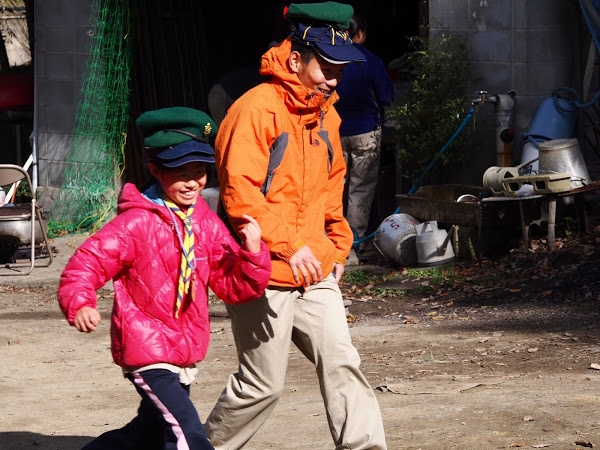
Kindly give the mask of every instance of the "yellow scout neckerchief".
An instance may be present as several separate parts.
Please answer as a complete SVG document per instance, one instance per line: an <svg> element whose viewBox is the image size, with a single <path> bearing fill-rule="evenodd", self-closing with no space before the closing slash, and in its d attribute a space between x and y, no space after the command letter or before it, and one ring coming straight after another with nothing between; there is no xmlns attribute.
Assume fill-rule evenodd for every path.
<svg viewBox="0 0 600 450"><path fill-rule="evenodd" d="M175 317L179 317L179 311L182 303L190 289L192 273L195 268L194 241L194 236L191 216L192 216L195 206L195 202L188 208L187 213L183 213L177 205L166 198L164 198L165 205L176 215L183 221L185 231L183 240L177 231L182 248L182 254L180 268L180 272L175 310Z"/></svg>

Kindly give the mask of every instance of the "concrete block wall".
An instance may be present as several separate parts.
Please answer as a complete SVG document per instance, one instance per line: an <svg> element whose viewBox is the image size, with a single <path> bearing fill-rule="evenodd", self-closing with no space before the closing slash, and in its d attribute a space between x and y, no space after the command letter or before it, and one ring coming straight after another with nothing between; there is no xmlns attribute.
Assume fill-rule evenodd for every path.
<svg viewBox="0 0 600 450"><path fill-rule="evenodd" d="M442 28L468 36L471 62L471 78L466 94L474 99L474 91L486 90L489 95L506 94L513 89L517 95L512 124L516 135L526 131L541 102L558 88L569 87L581 92L581 75L582 34L578 26L580 12L577 3L556 0L429 0L430 24L434 33ZM494 104L482 104L478 108L474 121L481 145L465 168L450 175L449 182L476 185L482 185L482 175L488 167L497 165L496 154L496 113ZM516 137L512 149L512 165L520 164L520 152Z"/></svg>
<svg viewBox="0 0 600 450"><path fill-rule="evenodd" d="M474 98L474 91L486 90L490 95L507 93L512 90L516 91L518 100L513 121L516 134L526 131L540 103L556 89L565 86L581 90L582 72L589 47L583 48L577 2L561 0L429 0L429 17L434 33L439 22L452 31L467 35L470 48L472 76L466 91L468 98ZM35 0L35 60L36 82L35 141L38 165L36 169L39 198L49 204L57 195L67 163L82 80L86 62L90 28L89 22L92 0ZM496 117L493 103L479 106L476 116L469 126L475 125L481 144L464 168L452 172L444 182L477 185L482 185L482 175L488 167L496 165ZM521 161L517 146L513 144L513 161L515 166ZM594 154L582 147L587 160Z"/></svg>
<svg viewBox="0 0 600 450"><path fill-rule="evenodd" d="M36 79L36 101L35 134L38 165L37 172L40 201L43 205L50 204L57 195L67 163L67 159L71 143L82 77L85 68L90 29L91 0L35 0L35 31L36 43L34 56Z"/></svg>

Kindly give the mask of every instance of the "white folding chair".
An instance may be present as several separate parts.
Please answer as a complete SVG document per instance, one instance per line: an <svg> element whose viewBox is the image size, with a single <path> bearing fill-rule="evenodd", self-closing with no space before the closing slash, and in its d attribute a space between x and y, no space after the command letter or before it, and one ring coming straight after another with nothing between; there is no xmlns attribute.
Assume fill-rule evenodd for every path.
<svg viewBox="0 0 600 450"><path fill-rule="evenodd" d="M48 266L53 262L53 257L40 208L38 207L30 176L23 167L11 164L0 164L0 186L13 185L15 189L11 189L10 192L14 191L19 184L24 184L28 195L31 199L31 203L0 206L0 250L7 249L0 263L0 275L27 275L36 267L43 267ZM29 247L29 258L7 258L13 250L21 249ZM36 262L36 244L44 245L47 252L48 257ZM6 201L10 202L8 195Z"/></svg>

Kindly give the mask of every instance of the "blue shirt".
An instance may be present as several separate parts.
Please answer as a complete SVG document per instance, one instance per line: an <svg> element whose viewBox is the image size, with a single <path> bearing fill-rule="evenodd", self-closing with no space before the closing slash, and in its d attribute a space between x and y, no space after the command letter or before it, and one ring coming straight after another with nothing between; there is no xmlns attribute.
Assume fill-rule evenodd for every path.
<svg viewBox="0 0 600 450"><path fill-rule="evenodd" d="M375 55L359 44L352 44L366 56L366 62L362 63L350 62L344 69L342 78L338 84L336 90L340 98L334 105L342 119L340 130L340 136L351 136L371 132L383 123L383 107L391 104L394 99L394 89L393 82L387 71L382 59Z"/></svg>

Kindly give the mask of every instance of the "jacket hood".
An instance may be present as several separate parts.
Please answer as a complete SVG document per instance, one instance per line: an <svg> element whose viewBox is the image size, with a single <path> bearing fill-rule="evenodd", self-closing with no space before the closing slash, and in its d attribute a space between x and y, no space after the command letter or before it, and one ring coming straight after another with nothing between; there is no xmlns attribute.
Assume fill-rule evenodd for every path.
<svg viewBox="0 0 600 450"><path fill-rule="evenodd" d="M146 190L144 194L140 193L135 185L131 183L126 183L123 187L119 195L118 199L117 214L121 214L131 209L135 209L139 208L148 210L156 214L165 220L168 216L166 209L159 204L158 200L160 197L160 189L158 185L153 185ZM145 193L152 192L150 197Z"/></svg>
<svg viewBox="0 0 600 450"><path fill-rule="evenodd" d="M285 88L287 94L284 101L288 107L298 110L304 110L305 113L311 111L317 113L320 109L324 112L328 110L337 100L338 96L335 91L330 95L326 97L323 93L314 90L303 85L296 74L290 69L288 61L292 46L292 42L290 36L278 45L272 47L262 55L261 61L260 74L266 76L270 76L272 80L277 81Z"/></svg>

